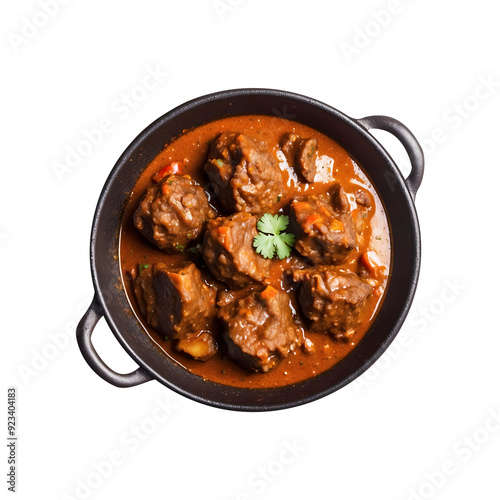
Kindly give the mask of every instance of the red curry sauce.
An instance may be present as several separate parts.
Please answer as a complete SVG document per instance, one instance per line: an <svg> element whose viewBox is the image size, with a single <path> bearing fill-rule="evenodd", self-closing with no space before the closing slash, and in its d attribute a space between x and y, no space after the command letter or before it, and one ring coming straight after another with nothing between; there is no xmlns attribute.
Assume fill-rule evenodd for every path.
<svg viewBox="0 0 500 500"><path fill-rule="evenodd" d="M368 329L382 301L390 269L390 233L383 206L374 188L365 174L348 153L333 140L313 129L297 122L275 117L255 115L224 118L187 131L167 145L146 168L137 182L124 212L120 240L120 260L123 278L131 305L145 330L157 347L173 360L192 372L206 379L227 385L250 388L275 387L295 383L312 377L330 368L352 351ZM223 355L219 352L206 361L197 361L174 349L171 343L147 325L138 308L131 282L130 271L138 266L163 262L174 265L194 258L192 252L184 252L177 255L168 255L147 241L133 225L133 215L140 198L146 189L154 184L152 178L158 171L175 162L182 162L179 173L189 175L212 195L210 183L203 170L210 144L221 132L239 132L274 146L273 151L282 172L285 187L283 195L273 208L272 213L281 213L295 196L325 192L335 182L340 182L349 195L361 187L371 197L371 207L367 210L363 240L348 262L340 267L356 272L362 259L368 260L375 285L367 300L366 313L362 322L348 342L336 341L327 335L304 330L305 337L313 343L315 351L312 355L299 348L267 373L251 373ZM301 182L279 149L280 137L291 132L303 137L315 137L318 142L318 172L314 183ZM270 277L264 282L289 293L292 308L297 312L299 308L296 294L297 284L286 277L285 271L292 266L295 257L292 251L292 256L283 260L273 259ZM218 329L215 320L209 328ZM212 198L211 202L217 209L217 201Z"/></svg>

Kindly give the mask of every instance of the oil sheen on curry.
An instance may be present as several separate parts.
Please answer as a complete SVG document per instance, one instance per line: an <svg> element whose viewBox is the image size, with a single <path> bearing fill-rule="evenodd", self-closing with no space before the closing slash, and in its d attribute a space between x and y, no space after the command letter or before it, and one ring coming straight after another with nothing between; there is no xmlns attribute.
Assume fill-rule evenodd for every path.
<svg viewBox="0 0 500 500"><path fill-rule="evenodd" d="M390 235L383 205L365 173L336 142L304 124L280 118L256 115L224 118L185 132L173 141L147 166L132 192L123 217L120 246L122 274L130 301L147 334L170 359L205 379L227 385L250 388L276 387L296 383L325 371L345 357L367 332L382 301L390 270Z"/></svg>

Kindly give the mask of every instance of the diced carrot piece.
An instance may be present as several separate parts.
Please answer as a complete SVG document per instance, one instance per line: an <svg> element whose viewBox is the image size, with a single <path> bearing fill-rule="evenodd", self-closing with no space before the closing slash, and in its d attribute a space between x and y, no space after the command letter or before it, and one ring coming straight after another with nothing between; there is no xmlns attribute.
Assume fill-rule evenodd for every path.
<svg viewBox="0 0 500 500"><path fill-rule="evenodd" d="M261 293L262 298L269 300L273 299L277 294L278 292L275 288L270 285L268 285Z"/></svg>
<svg viewBox="0 0 500 500"><path fill-rule="evenodd" d="M227 226L221 226L217 228L218 233L222 236L225 236L229 231L229 227Z"/></svg>
<svg viewBox="0 0 500 500"><path fill-rule="evenodd" d="M161 187L162 193L165 195L169 193L170 187L166 181Z"/></svg>
<svg viewBox="0 0 500 500"><path fill-rule="evenodd" d="M327 208L323 206L319 208L319 212L326 216L330 216L332 215L331 212L329 212Z"/></svg>
<svg viewBox="0 0 500 500"><path fill-rule="evenodd" d="M152 180L156 183L160 181L163 178L168 175L175 174L179 174L184 163L179 161L175 161L170 164L166 166L161 169L155 174L153 175Z"/></svg>
<svg viewBox="0 0 500 500"><path fill-rule="evenodd" d="M333 231L342 231L344 228L344 226L342 222L334 218L330 225L330 229Z"/></svg>
<svg viewBox="0 0 500 500"><path fill-rule="evenodd" d="M315 226L316 227L323 221L322 217L315 213L307 217L306 222L305 220L304 231L308 234L311 230L311 226Z"/></svg>
<svg viewBox="0 0 500 500"><path fill-rule="evenodd" d="M375 275L379 267L378 258L377 253L371 250L369 250L361 254L360 261L363 266L371 273Z"/></svg>
<svg viewBox="0 0 500 500"><path fill-rule="evenodd" d="M222 244L227 248L227 247L229 243L229 227L227 226L219 226L217 229L217 233L219 234L221 241Z"/></svg>

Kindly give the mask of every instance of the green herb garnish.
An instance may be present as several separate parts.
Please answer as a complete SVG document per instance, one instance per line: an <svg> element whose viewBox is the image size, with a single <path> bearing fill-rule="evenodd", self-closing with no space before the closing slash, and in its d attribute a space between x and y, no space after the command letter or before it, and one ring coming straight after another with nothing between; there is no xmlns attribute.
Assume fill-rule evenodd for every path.
<svg viewBox="0 0 500 500"><path fill-rule="evenodd" d="M187 251L193 253L198 253L201 247L201 244L197 244L196 246L188 248Z"/></svg>
<svg viewBox="0 0 500 500"><path fill-rule="evenodd" d="M283 259L289 257L292 249L295 243L295 235L291 233L283 233L289 225L289 217L284 215L272 215L266 212L257 223L257 228L259 232L254 238L253 245L260 254L265 258L272 259L276 253L278 259Z"/></svg>
<svg viewBox="0 0 500 500"><path fill-rule="evenodd" d="M149 268L149 264L141 264L143 265L139 265L139 273L141 273L144 269L148 269Z"/></svg>

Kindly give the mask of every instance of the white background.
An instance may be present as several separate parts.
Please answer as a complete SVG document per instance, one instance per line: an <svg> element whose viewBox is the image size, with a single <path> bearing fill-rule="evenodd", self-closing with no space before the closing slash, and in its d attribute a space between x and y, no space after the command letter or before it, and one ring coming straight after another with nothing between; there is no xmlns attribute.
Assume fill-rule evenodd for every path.
<svg viewBox="0 0 500 500"><path fill-rule="evenodd" d="M498 294L499 268L498 232L500 79L498 18L491 1L365 0L356 2L233 0L160 1L72 0L4 2L0 23L2 35L1 122L2 150L0 216L2 383L6 407L7 386L18 387L18 499L123 498L234 500L238 499L442 499L499 498L500 427ZM423 259L418 291L409 317L391 350L359 380L330 396L299 408L269 413L238 413L211 408L185 399L154 381L132 389L117 389L97 377L82 359L73 332L93 294L88 257L90 228L95 206L107 175L126 146L150 122L184 101L213 91L240 87L271 87L302 93L326 102L354 117L383 113L401 120L414 132L426 149L426 172L417 200L423 243ZM128 372L136 367L101 320L93 337L99 354L117 371ZM108 126L100 139L71 170L58 174L53 165L65 163L69 148L77 148L102 121ZM386 133L376 133L407 174L409 165L400 145ZM1 448L2 491L6 491L7 447ZM147 73L155 70L158 85L139 90ZM128 94L139 98L125 104ZM6 408L0 421L6 426Z"/></svg>

